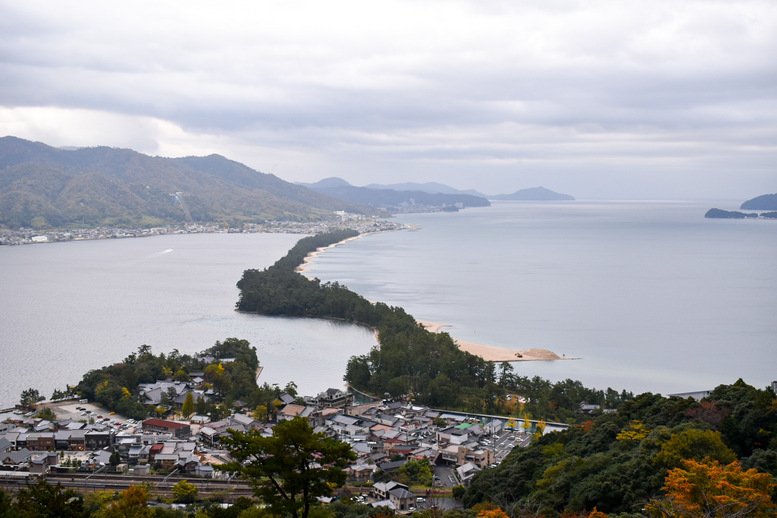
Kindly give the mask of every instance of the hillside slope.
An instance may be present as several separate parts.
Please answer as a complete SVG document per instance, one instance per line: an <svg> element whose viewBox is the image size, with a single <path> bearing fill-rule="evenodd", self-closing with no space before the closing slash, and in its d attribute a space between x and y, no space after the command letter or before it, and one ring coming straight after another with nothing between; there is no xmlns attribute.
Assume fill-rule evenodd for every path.
<svg viewBox="0 0 777 518"><path fill-rule="evenodd" d="M192 222L218 222L227 224L256 223L268 220L308 221L329 218L335 209L367 214L368 208L339 200L260 172L221 156L174 158L153 157L130 150L102 147L63 150L13 137L0 138L0 225L8 228L27 227L37 228L82 225L146 226Z"/></svg>

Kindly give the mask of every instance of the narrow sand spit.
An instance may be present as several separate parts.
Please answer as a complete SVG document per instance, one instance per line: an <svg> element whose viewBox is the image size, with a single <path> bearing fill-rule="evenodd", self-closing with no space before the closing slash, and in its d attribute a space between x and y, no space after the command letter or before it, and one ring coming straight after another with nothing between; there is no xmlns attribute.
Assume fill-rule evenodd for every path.
<svg viewBox="0 0 777 518"><path fill-rule="evenodd" d="M323 247L318 247L315 251L311 252L303 259L303 263L294 270L299 273L304 274L308 271L310 264L322 253L327 250L356 239L362 237L367 234L359 234L359 235L345 239L336 243Z"/></svg>
<svg viewBox="0 0 777 518"><path fill-rule="evenodd" d="M454 340L458 347L462 350L481 357L487 361L499 362L506 361L541 361L554 360L575 359L559 355L549 350L535 348L524 350L514 350L466 341L455 339ZM443 327L449 327L448 325L425 321L418 321L422 326L431 332L438 333Z"/></svg>

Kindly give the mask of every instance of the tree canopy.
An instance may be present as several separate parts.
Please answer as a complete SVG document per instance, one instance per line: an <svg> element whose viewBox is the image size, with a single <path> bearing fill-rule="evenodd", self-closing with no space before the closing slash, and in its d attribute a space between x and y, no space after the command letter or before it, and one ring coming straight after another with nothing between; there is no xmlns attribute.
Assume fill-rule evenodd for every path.
<svg viewBox="0 0 777 518"><path fill-rule="evenodd" d="M311 507L319 496L332 496L333 488L342 486L348 476L343 469L356 457L349 445L328 437L321 433L315 433L306 419L297 417L280 423L274 427L272 436L266 438L258 429L245 432L229 430L230 435L222 439L222 443L228 448L235 461L215 467L220 470L239 474L251 483L257 495L267 504L273 514L280 516L290 515L294 518L308 518Z"/></svg>
<svg viewBox="0 0 777 518"><path fill-rule="evenodd" d="M746 471L736 462L725 465L709 460L702 462L691 460L683 460L683 466L671 470L667 476L664 487L666 498L651 500L646 509L652 517L695 518L735 517L744 516L761 517L774 516L777 511L769 495L775 488L771 475L751 469Z"/></svg>
<svg viewBox="0 0 777 518"><path fill-rule="evenodd" d="M540 514L579 513L595 509L607 513L635 513L647 502L667 490L667 475L674 472L679 478L683 469L695 473L701 470L711 476L722 470L721 481L732 480L741 468L749 480L762 480L755 474L764 472L766 481L777 473L777 423L772 418L777 401L771 389L758 390L739 380L734 385L719 385L703 402L646 393L622 404L616 413L608 413L560 432L545 435L526 448L515 448L496 468L484 470L475 476L463 500L467 508L483 502L493 502L513 516L536 511ZM774 485L762 490L773 498ZM700 469L697 465L718 467Z"/></svg>

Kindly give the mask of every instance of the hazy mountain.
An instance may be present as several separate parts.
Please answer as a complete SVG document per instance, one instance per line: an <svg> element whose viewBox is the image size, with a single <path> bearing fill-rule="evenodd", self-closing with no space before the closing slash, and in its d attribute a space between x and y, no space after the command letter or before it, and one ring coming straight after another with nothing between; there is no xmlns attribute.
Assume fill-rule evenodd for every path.
<svg viewBox="0 0 777 518"><path fill-rule="evenodd" d="M466 194L486 198L487 196L473 189L465 190L459 190L441 183L433 182L420 183L410 182L405 183L391 184L386 185L382 184L370 184L365 186L366 188L377 189L390 189L400 191L420 191L429 193L456 194Z"/></svg>
<svg viewBox="0 0 777 518"><path fill-rule="evenodd" d="M104 147L61 149L13 137L0 138L0 227L64 227L79 224L90 225L141 226L182 223L189 221L237 223L271 220L313 220L329 217L335 209L367 213L369 208L324 195L260 172L221 156L174 158L151 157L131 150Z"/></svg>
<svg viewBox="0 0 777 518"><path fill-rule="evenodd" d="M491 205L486 198L467 194L455 194L431 193L418 190L399 190L384 188L357 187L340 178L327 178L313 184L302 184L313 190L329 196L347 201L394 212L404 212L462 208L467 207L486 206Z"/></svg>
<svg viewBox="0 0 777 518"><path fill-rule="evenodd" d="M502 194L491 196L488 199L497 200L531 201L565 201L574 200L575 198L569 195L558 193L542 187L537 187L533 188L523 189L510 194Z"/></svg>
<svg viewBox="0 0 777 518"><path fill-rule="evenodd" d="M777 193L773 194L767 194L745 201L740 207L740 209L751 210L777 210Z"/></svg>

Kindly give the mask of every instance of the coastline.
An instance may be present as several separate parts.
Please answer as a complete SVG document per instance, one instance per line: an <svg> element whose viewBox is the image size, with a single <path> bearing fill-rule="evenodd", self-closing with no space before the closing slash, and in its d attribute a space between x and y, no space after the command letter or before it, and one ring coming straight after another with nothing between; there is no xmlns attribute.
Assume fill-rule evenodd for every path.
<svg viewBox="0 0 777 518"><path fill-rule="evenodd" d="M307 254L303 260L302 264L295 268L295 272L305 275L314 259L327 250L338 246L348 242L362 237L369 234L364 233L360 233L356 236L347 238L336 243L323 247L319 247L314 251Z"/></svg>
<svg viewBox="0 0 777 518"><path fill-rule="evenodd" d="M480 357L487 361L497 362L526 361L545 361L578 359L559 355L549 350L536 348L521 350L513 350L469 341L459 340L454 338L454 341L461 350ZM444 327L450 327L450 325L426 321L418 321L424 328L431 332L436 333L440 332Z"/></svg>
<svg viewBox="0 0 777 518"><path fill-rule="evenodd" d="M454 339L454 342L461 350L480 357L487 361L494 362L570 360L575 358L561 356L550 350L535 348L523 350L515 350L462 340ZM328 250L364 236L375 232L370 232L351 237L324 247L320 247L306 255L301 264L294 271L311 278L306 274L314 260L323 253ZM416 321L430 332L437 333L443 328L451 325L418 320ZM376 329L375 334L377 340L379 335Z"/></svg>

